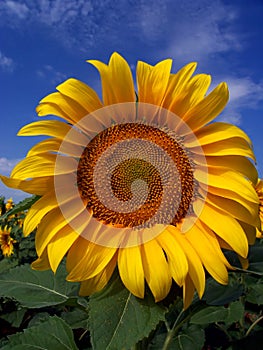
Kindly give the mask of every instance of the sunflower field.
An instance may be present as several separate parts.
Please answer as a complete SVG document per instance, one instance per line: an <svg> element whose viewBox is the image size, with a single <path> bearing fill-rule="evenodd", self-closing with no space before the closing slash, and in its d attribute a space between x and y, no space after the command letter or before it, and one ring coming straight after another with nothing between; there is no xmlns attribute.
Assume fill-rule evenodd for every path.
<svg viewBox="0 0 263 350"><path fill-rule="evenodd" d="M263 251L262 233L263 213L263 180L259 179L252 142L246 133L235 125L214 120L225 108L229 95L227 83L222 82L210 92L211 76L206 74L194 74L197 63L189 63L175 73L171 72L172 60L167 59L152 66L139 60L136 72L136 88L129 64L115 51L107 64L96 60L87 61L101 73L102 100L91 87L76 79L70 78L58 86L56 91L42 99L36 109L41 120L21 127L18 136L44 135L48 137L31 148L24 159L15 166L9 177L0 175L1 180L6 186L24 191L31 195L19 203L0 197L0 345L3 350L37 349L152 350L180 349L184 350L241 349L260 349L263 341Z"/></svg>

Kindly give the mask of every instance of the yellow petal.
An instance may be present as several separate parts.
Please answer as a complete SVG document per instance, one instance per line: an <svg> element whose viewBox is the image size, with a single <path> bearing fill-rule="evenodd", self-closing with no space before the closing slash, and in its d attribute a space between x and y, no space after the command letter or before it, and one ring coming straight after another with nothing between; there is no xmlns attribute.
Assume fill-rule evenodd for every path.
<svg viewBox="0 0 263 350"><path fill-rule="evenodd" d="M188 261L188 268L189 274L192 280L200 298L201 298L204 292L205 284L205 275L203 266L201 262L200 258L189 242L186 238L186 235L181 234L177 234L177 230L172 226L170 226L167 228L171 233L172 234L176 234L176 237L178 242L185 253Z"/></svg>
<svg viewBox="0 0 263 350"><path fill-rule="evenodd" d="M155 239L146 243L142 247L142 259L144 272L146 280L152 292L156 302L160 301L166 297L171 287L172 281L170 271L162 249Z"/></svg>
<svg viewBox="0 0 263 350"><path fill-rule="evenodd" d="M39 115L43 115L43 110L41 106L42 104L46 104L50 106L51 107L50 112L47 108L46 110L47 114L51 114L51 111L54 111L54 107L58 109L58 113L61 109L62 113L62 118L68 121L73 124L78 123L82 118L88 114L88 111L85 109L77 102L71 98L58 92L57 92L50 94L45 97L40 101L40 105L38 106L37 106L36 110ZM54 114L57 115L59 114Z"/></svg>
<svg viewBox="0 0 263 350"><path fill-rule="evenodd" d="M196 62L193 62L188 64L182 68L175 74L170 74L168 84L163 103L163 107L170 110L170 106L175 97L180 95L180 93L186 89L189 81L196 68L197 64Z"/></svg>
<svg viewBox="0 0 263 350"><path fill-rule="evenodd" d="M236 126L226 123L220 122L216 122L205 126L196 132L195 134L198 139L199 143L202 145L204 145L231 138L235 137L239 137L244 139L245 140L251 145L251 141L249 137L248 137L246 133ZM186 145L189 147L189 144Z"/></svg>
<svg viewBox="0 0 263 350"><path fill-rule="evenodd" d="M243 229L246 235L248 242L249 245L251 245L255 244L257 228L255 227L255 223L252 225L246 223L241 221L239 221L239 223Z"/></svg>
<svg viewBox="0 0 263 350"><path fill-rule="evenodd" d="M186 278L185 282L183 286L183 294L184 306L184 310L185 310L191 305L194 295L195 291L195 287L194 284L189 275L187 275Z"/></svg>
<svg viewBox="0 0 263 350"><path fill-rule="evenodd" d="M234 191L226 189L224 189L216 187L208 186L208 188L205 187L204 189L210 193L220 196L230 199L239 203L243 206L244 206L253 216L256 210L257 212L258 204L259 203L249 201L245 199L244 198L242 194L239 194ZM200 183L198 184L202 187L204 186Z"/></svg>
<svg viewBox="0 0 263 350"><path fill-rule="evenodd" d="M52 238L47 247L48 255L51 268L53 272L57 272L56 271L60 263L67 252L72 245L79 236L78 232L73 231L72 227L69 225L67 225L58 231L56 235Z"/></svg>
<svg viewBox="0 0 263 350"><path fill-rule="evenodd" d="M116 52L111 55L111 57L108 65L96 60L88 60L88 62L93 65L98 69L101 76L102 88L103 99L104 105L107 105L124 102L135 102L135 95L132 74L129 66L125 59Z"/></svg>
<svg viewBox="0 0 263 350"><path fill-rule="evenodd" d="M225 168L224 171L226 171L226 169L231 169L238 172L242 174L253 182L253 184L256 184L258 178L258 174L256 169L253 163L248 159L242 156L234 155L219 157L215 156L208 156L205 158L206 162L204 165L204 157L195 157L194 161L198 164L203 164L204 166L208 166L210 168ZM214 169L215 173L216 169Z"/></svg>
<svg viewBox="0 0 263 350"><path fill-rule="evenodd" d="M174 99L169 107L172 112L184 119L184 114L195 105L199 103L204 97L211 82L211 76L204 74L200 74L195 76L190 80L188 85L184 91L182 91L180 95L174 96Z"/></svg>
<svg viewBox="0 0 263 350"><path fill-rule="evenodd" d="M38 155L42 153L53 152L58 152L62 142L62 140L54 138L50 139L48 139L40 142L35 145L31 148L27 154L27 157Z"/></svg>
<svg viewBox="0 0 263 350"><path fill-rule="evenodd" d="M44 250L49 243L52 239L57 233L57 232L68 224L75 218L79 216L83 210L83 208L75 208L71 208L71 212L67 211L67 219L62 214L60 208L56 208L52 210L44 216L39 225L37 230L36 237L36 250L39 256Z"/></svg>
<svg viewBox="0 0 263 350"><path fill-rule="evenodd" d="M190 243L200 258L206 269L213 278L218 282L222 284L227 284L228 278L228 273L225 265L222 261L218 256L219 250L221 254L220 249L215 250L213 245L210 243L209 236L204 234L202 229L201 231L198 226L194 224L191 228L186 234L186 238Z"/></svg>
<svg viewBox="0 0 263 350"><path fill-rule="evenodd" d="M63 139L67 133L71 130L71 126L70 125L65 123L65 122L54 120L46 120L42 121L39 121L28 124L21 128L18 133L18 136L33 136L46 135L55 137L59 139Z"/></svg>
<svg viewBox="0 0 263 350"><path fill-rule="evenodd" d="M194 131L199 129L214 119L224 108L228 100L229 96L228 88L226 83L221 83L207 96L196 105L191 108L184 116L184 120L190 127Z"/></svg>
<svg viewBox="0 0 263 350"><path fill-rule="evenodd" d="M172 277L179 286L182 286L185 280L186 276L188 272L188 263L184 252L178 243L176 239L176 234L172 235L167 229L162 234L157 237L157 239L160 245L164 250L166 254L168 259L168 263ZM179 231L178 234L182 234Z"/></svg>
<svg viewBox="0 0 263 350"><path fill-rule="evenodd" d="M76 79L72 78L70 78L58 86L57 85L57 90L64 95L69 97L77 102L86 110L87 114L102 107L102 104L96 92L91 88L84 83Z"/></svg>
<svg viewBox="0 0 263 350"><path fill-rule="evenodd" d="M229 263L222 251L218 239L221 237L219 237L206 225L201 221L198 218L195 223L203 233L206 237L208 240L210 245L213 247L214 251L216 251L217 256L228 269L232 269L232 267Z"/></svg>
<svg viewBox="0 0 263 350"><path fill-rule="evenodd" d="M69 271L69 275L67 277L67 281L83 281L91 278L95 276L99 273L105 268L112 258L116 251L116 248L111 248L98 245L95 244L86 240L79 236L79 239L73 244L68 253L67 260L67 267Z"/></svg>
<svg viewBox="0 0 263 350"><path fill-rule="evenodd" d="M255 161L255 156L253 151L247 142L243 139L239 137L234 137L229 139L223 140L213 143L202 146L202 148L199 147L195 148L191 148L191 151L195 153L200 153L201 152L207 156L220 156L239 155L243 156L248 157Z"/></svg>
<svg viewBox="0 0 263 350"><path fill-rule="evenodd" d="M57 104L53 103L45 103L41 102L36 108L36 111L39 117L41 117L49 115L54 115L62 118L72 124L74 124L74 122L69 115L66 114Z"/></svg>
<svg viewBox="0 0 263 350"><path fill-rule="evenodd" d="M238 222L233 218L226 213L219 209L216 209L207 203L202 204L200 200L196 200L193 205L195 212L197 208L198 212L200 207L203 204L203 209L200 215L199 214L199 219L203 222L210 228L219 236L224 240L240 255L245 258L248 253L248 245L247 238L242 228Z"/></svg>
<svg viewBox="0 0 263 350"><path fill-rule="evenodd" d="M106 285L111 277L114 270L116 266L116 261L117 259L115 254L114 256L111 260L101 272L92 278L81 282L80 290L79 291L79 295L84 296L88 296L103 289Z"/></svg>
<svg viewBox="0 0 263 350"><path fill-rule="evenodd" d="M137 78L138 96L139 102L149 103L156 105L160 105L164 97L169 79L172 62L171 58L158 63L154 67L144 62L139 61L137 65Z"/></svg>
<svg viewBox="0 0 263 350"><path fill-rule="evenodd" d="M31 264L32 269L43 271L44 270L48 270L50 269L49 258L48 260L47 250L45 250L41 256Z"/></svg>
<svg viewBox="0 0 263 350"><path fill-rule="evenodd" d="M80 145L86 147L90 140L82 133L75 128L72 128L72 126L64 122L53 120L47 120L43 121L40 121L29 124L20 129L18 136L35 136L44 135L51 136L55 137L60 140L64 140L69 132L69 137L67 137L66 141L69 141L73 144Z"/></svg>
<svg viewBox="0 0 263 350"><path fill-rule="evenodd" d="M253 216L244 206L243 207L240 203L233 201L233 200L218 196L208 193L206 197L206 201L216 208L220 209L221 210L235 218L251 225L257 226L259 224L259 220L257 216L257 211L255 211Z"/></svg>
<svg viewBox="0 0 263 350"><path fill-rule="evenodd" d="M10 178L3 176L0 175L0 178L5 185L9 187L18 189L28 193L39 195L43 195L49 191L52 186L53 182L53 178L47 177L42 177L34 178L30 180L22 180L14 178Z"/></svg>
<svg viewBox="0 0 263 350"><path fill-rule="evenodd" d="M144 298L144 274L142 262L141 251L141 246L135 246L133 247L119 249L118 254L118 266L121 279L123 283L129 291L136 296L140 298Z"/></svg>
<svg viewBox="0 0 263 350"><path fill-rule="evenodd" d="M22 180L29 178L36 177L51 176L72 173L77 170L78 164L76 160L72 158L67 157L63 157L55 154L42 154L39 156L34 156L28 157L19 162L14 168L11 173L11 177L18 178Z"/></svg>
<svg viewBox="0 0 263 350"><path fill-rule="evenodd" d="M42 219L48 212L57 207L58 207L58 205L55 193L53 191L49 192L48 192L35 203L32 205L27 214L23 224L23 231L25 236L28 236L38 225Z"/></svg>
<svg viewBox="0 0 263 350"><path fill-rule="evenodd" d="M234 191L240 195L242 195L245 199L254 203L258 203L258 198L255 190L251 184L242 176L240 174L233 171L222 169L210 169L208 174L200 168L195 169L194 175L196 180L197 180L201 183L208 184L209 186L216 187L227 190Z"/></svg>

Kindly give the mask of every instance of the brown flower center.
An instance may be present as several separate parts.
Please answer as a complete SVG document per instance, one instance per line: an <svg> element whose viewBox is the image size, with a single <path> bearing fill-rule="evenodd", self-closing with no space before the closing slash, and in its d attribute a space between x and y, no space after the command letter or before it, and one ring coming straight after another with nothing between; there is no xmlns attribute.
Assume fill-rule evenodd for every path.
<svg viewBox="0 0 263 350"><path fill-rule="evenodd" d="M175 225L185 217L189 209L194 192L194 183L193 170L187 155L180 142L164 131L149 125L133 123L127 123L113 126L101 132L91 140L83 152L78 165L77 176L77 184L80 195L85 203L87 208L97 220L105 224L120 227L137 227L143 225L147 226L150 219L154 218L150 224L171 224ZM167 162L168 156L173 166L169 166ZM118 202L118 207L113 203Z"/></svg>

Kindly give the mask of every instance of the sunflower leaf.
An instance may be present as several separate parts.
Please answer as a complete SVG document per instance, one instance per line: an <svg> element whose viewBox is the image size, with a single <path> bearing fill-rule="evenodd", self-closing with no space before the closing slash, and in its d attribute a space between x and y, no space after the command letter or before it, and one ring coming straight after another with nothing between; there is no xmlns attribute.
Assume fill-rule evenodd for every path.
<svg viewBox="0 0 263 350"><path fill-rule="evenodd" d="M12 269L0 275L0 296L11 297L16 299L23 307L34 308L38 308L61 304L67 302L69 299L71 294L77 294L78 285L79 284L65 281L66 273L64 265L62 264L55 274L51 271L37 271L31 269L30 265L23 265Z"/></svg>
<svg viewBox="0 0 263 350"><path fill-rule="evenodd" d="M215 322L223 322L226 318L228 315L228 310L222 306L209 306L194 314L191 318L190 323L200 325L206 325Z"/></svg>
<svg viewBox="0 0 263 350"><path fill-rule="evenodd" d="M13 215L18 213L29 209L40 197L41 196L34 195L33 196L26 198L25 199L21 201L3 215L1 216L1 220L4 220L8 218L8 216Z"/></svg>
<svg viewBox="0 0 263 350"><path fill-rule="evenodd" d="M204 330L196 325L192 325L186 329L182 332L173 340L169 349L192 350L197 350L202 349L205 342L205 334Z"/></svg>
<svg viewBox="0 0 263 350"><path fill-rule="evenodd" d="M143 338L148 336L151 331L155 329L157 325L160 321L165 319L165 314L167 310L154 302L152 296L147 296L142 300L135 297L124 287L118 276L114 278L102 291L91 296L89 304L89 325L93 347L98 350L102 349L109 350L126 348L130 348Z"/></svg>
<svg viewBox="0 0 263 350"><path fill-rule="evenodd" d="M77 347L74 341L73 334L71 328L61 319L55 316L46 321L41 323L34 327L27 328L23 333L18 333L9 337L9 343L3 347L2 346L2 350L20 350L47 349L66 350L64 349L73 350L77 350Z"/></svg>

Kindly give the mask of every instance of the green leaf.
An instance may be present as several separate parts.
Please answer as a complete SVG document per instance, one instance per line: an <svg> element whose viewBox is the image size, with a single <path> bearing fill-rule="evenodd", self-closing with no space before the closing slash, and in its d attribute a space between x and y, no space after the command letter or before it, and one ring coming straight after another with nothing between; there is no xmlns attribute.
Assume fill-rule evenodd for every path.
<svg viewBox="0 0 263 350"><path fill-rule="evenodd" d="M194 314L191 318L190 323L200 325L204 325L209 324L215 322L222 322L225 320L228 315L228 313L227 309L221 306L208 306Z"/></svg>
<svg viewBox="0 0 263 350"><path fill-rule="evenodd" d="M2 347L2 350L33 350L40 349L73 350L78 350L74 340L72 331L68 325L61 319L55 316L51 318L47 321L40 324L38 326L29 328L24 331L24 333L18 333L9 337L9 342L6 346Z"/></svg>
<svg viewBox="0 0 263 350"><path fill-rule="evenodd" d="M92 343L95 350L128 349L143 338L148 336L150 332L154 329L160 321L165 319L166 309L155 303L152 296L147 296L142 300L132 295L123 285L119 278L115 277L105 288L104 290L90 297L89 308L89 323Z"/></svg>
<svg viewBox="0 0 263 350"><path fill-rule="evenodd" d="M17 266L18 262L16 259L8 258L3 258L0 262L0 274L7 271L16 266Z"/></svg>
<svg viewBox="0 0 263 350"><path fill-rule="evenodd" d="M200 325L205 325L216 322L222 322L228 325L230 325L235 322L239 321L242 317L244 312L244 308L243 304L239 301L234 302L230 303L229 307L217 306L208 306L194 314L191 318L190 323Z"/></svg>
<svg viewBox="0 0 263 350"><path fill-rule="evenodd" d="M42 323L49 320L50 316L51 315L47 312L40 312L36 314L35 314L28 324L28 328L33 326L37 326Z"/></svg>
<svg viewBox="0 0 263 350"><path fill-rule="evenodd" d="M30 265L23 265L10 270L6 273L0 275L0 296L11 297L19 301L22 306L30 308L40 308L60 304L66 302L72 293L77 294L78 287L78 283L67 282L65 279L66 275L64 264L61 264L55 275L52 271L37 271L31 269Z"/></svg>
<svg viewBox="0 0 263 350"><path fill-rule="evenodd" d="M237 302L232 302L227 309L228 314L225 320L223 321L228 325L230 325L241 320L243 318L244 312L244 306L241 301L235 301Z"/></svg>
<svg viewBox="0 0 263 350"><path fill-rule="evenodd" d="M11 324L12 326L17 328L20 327L21 324L23 320L25 314L27 310L25 309L20 309L7 314L1 315L1 318L5 320Z"/></svg>
<svg viewBox="0 0 263 350"><path fill-rule="evenodd" d="M249 250L248 261L249 259L249 265L248 270L258 272L263 273L263 245L258 245L254 246L251 246Z"/></svg>
<svg viewBox="0 0 263 350"><path fill-rule="evenodd" d="M222 285L218 283L213 279L210 279L207 281L204 295L202 299L203 300L209 305L224 305L236 300L242 295L244 291L244 287L230 276L229 277L229 281L228 285Z"/></svg>
<svg viewBox="0 0 263 350"><path fill-rule="evenodd" d="M263 305L263 283L258 283L260 284L257 284L250 286L248 291L246 295L246 300L251 303L259 305Z"/></svg>
<svg viewBox="0 0 263 350"><path fill-rule="evenodd" d="M41 196L34 195L21 201L17 204L10 210L5 213L5 214L1 216L1 220L4 220L8 218L8 216L16 214L22 211L28 210L40 197Z"/></svg>
<svg viewBox="0 0 263 350"><path fill-rule="evenodd" d="M74 310L62 313L61 316L67 323L73 329L81 328L86 329L88 328L88 313L82 310L78 309L74 309Z"/></svg>
<svg viewBox="0 0 263 350"><path fill-rule="evenodd" d="M172 342L169 348L169 349L192 350L198 350L202 349L205 342L205 333L203 329L195 325L192 325L178 335Z"/></svg>

